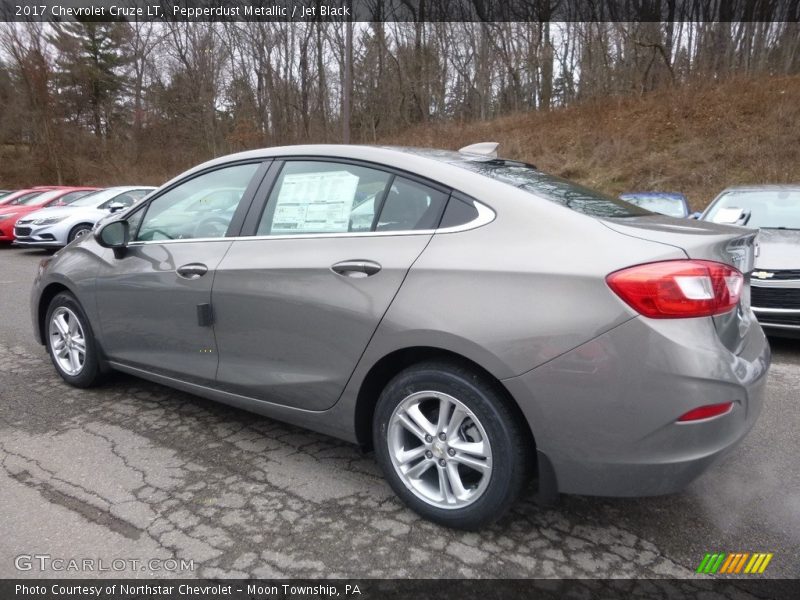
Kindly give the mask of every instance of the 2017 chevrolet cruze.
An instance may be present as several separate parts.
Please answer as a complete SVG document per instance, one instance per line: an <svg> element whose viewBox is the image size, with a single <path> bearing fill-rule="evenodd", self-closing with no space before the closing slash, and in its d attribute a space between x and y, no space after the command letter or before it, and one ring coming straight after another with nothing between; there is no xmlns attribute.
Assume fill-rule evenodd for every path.
<svg viewBox="0 0 800 600"><path fill-rule="evenodd" d="M50 207L31 213L19 219L14 227L15 245L32 247L51 248L63 247L75 239L92 231L95 224L112 213L131 206L140 200L155 188L146 186L119 186L104 189L87 195L66 206Z"/></svg>
<svg viewBox="0 0 800 600"><path fill-rule="evenodd" d="M748 275L753 264L753 230L663 217L539 171L527 164L496 158L492 144L477 144L459 152L350 146L295 146L252 151L213 160L182 175L42 263L32 292L33 327L63 379L86 388L111 368L371 447L398 496L425 517L450 526L475 529L501 516L535 473L541 494L648 495L678 491L745 435L759 415L770 349L750 307Z"/></svg>

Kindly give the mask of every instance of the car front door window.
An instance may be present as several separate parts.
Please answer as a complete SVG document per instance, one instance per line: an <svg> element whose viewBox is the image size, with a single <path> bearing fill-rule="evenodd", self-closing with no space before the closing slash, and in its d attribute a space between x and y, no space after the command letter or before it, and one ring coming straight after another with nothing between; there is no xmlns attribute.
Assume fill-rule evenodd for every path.
<svg viewBox="0 0 800 600"><path fill-rule="evenodd" d="M224 237L232 220L236 209L251 179L259 167L258 163L250 163L231 166L202 174L176 186L153 200L147 208L135 238L138 241L163 241L167 240Z"/></svg>

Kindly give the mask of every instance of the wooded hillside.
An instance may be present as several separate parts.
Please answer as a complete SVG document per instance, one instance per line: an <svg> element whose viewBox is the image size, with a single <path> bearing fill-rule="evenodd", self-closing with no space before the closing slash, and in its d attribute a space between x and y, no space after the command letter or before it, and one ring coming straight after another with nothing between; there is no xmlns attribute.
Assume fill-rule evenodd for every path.
<svg viewBox="0 0 800 600"><path fill-rule="evenodd" d="M403 143L455 148L479 140L500 140L504 154L529 160L548 170L615 192L630 189L671 189L687 192L698 206L729 182L798 180L800 29L797 23L704 22L689 14L670 22L470 23L292 23L270 22L206 23L3 23L0 32L0 188L49 183L79 184L160 183L186 168L214 156L256 147L308 142Z"/></svg>

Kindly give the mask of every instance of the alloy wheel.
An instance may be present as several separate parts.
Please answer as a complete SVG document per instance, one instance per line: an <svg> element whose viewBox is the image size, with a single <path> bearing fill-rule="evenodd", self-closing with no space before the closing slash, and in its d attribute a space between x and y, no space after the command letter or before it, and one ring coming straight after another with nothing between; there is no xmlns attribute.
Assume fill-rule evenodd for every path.
<svg viewBox="0 0 800 600"><path fill-rule="evenodd" d="M492 449L485 429L473 412L463 403L451 395L433 391L420 391L407 396L396 407L390 419L387 433L390 458L396 472L405 485L419 498L429 504L443 509L460 509L471 504L480 498L488 487L492 472Z"/></svg>
<svg viewBox="0 0 800 600"><path fill-rule="evenodd" d="M50 344L53 356L59 368L68 375L73 376L80 374L86 361L86 341L84 331L78 318L74 312L65 306L61 306L52 312L49 327Z"/></svg>

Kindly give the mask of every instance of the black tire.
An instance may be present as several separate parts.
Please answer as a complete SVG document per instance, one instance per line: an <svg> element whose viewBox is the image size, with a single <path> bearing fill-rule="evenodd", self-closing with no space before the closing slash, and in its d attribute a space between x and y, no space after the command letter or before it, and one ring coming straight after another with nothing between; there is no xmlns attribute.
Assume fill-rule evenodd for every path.
<svg viewBox="0 0 800 600"><path fill-rule="evenodd" d="M532 471L531 448L523 425L511 409L498 384L467 366L448 360L421 363L407 368L392 379L382 392L377 403L373 421L373 439L377 462L394 491L409 507L425 518L448 527L469 530L474 530L487 526L502 516L513 504L527 484ZM492 466L487 488L470 504L455 508L442 508L421 498L397 473L390 455L390 420L396 408L413 393L423 391L444 393L455 398L468 408L480 422L491 446Z"/></svg>
<svg viewBox="0 0 800 600"><path fill-rule="evenodd" d="M61 292L54 297L48 307L44 324L44 334L47 350L58 373L66 382L75 387L82 388L89 388L99 383L102 373L97 345L88 319L79 303L71 293ZM64 370L57 360L53 346L56 339L50 332L50 326L55 312L61 308L65 308L75 316L83 332L83 337L85 344L84 361L79 373L71 374Z"/></svg>
<svg viewBox="0 0 800 600"><path fill-rule="evenodd" d="M86 234L92 231L93 227L91 224L83 223L75 226L70 232L68 236L68 242L72 242L78 237Z"/></svg>

